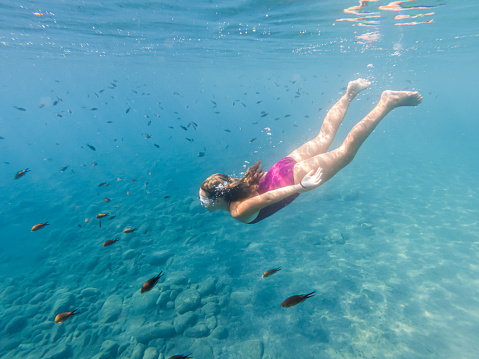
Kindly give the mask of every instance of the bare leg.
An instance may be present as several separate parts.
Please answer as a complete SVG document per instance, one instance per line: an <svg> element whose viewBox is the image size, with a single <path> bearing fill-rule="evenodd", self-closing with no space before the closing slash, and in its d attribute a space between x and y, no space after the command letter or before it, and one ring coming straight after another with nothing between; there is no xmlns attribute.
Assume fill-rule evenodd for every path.
<svg viewBox="0 0 479 359"><path fill-rule="evenodd" d="M406 106L416 106L421 103L422 97L416 92L394 91L384 91L379 102L373 110L363 119L353 127L340 147L330 152L324 153L295 164L294 173L295 184L300 183L301 179L309 172L314 169L323 168L322 184L330 179L339 171L352 161L360 147L383 118L392 110L397 107Z"/></svg>
<svg viewBox="0 0 479 359"><path fill-rule="evenodd" d="M326 152L330 146L345 115L350 103L359 93L370 85L369 81L362 79L357 79L357 80L349 82L346 92L342 97L328 112L324 120L320 131L317 137L303 145L291 153L288 157L292 157L298 162L300 162L315 156Z"/></svg>

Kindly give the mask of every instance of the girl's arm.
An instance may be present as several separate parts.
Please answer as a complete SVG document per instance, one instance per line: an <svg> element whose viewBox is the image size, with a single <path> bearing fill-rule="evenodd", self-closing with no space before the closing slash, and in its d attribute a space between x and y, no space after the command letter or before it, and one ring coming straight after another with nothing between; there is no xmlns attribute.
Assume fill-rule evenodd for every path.
<svg viewBox="0 0 479 359"><path fill-rule="evenodd" d="M294 194L309 191L317 187L321 184L322 171L321 167L317 170L313 170L308 173L299 184L284 187L270 191L265 193L245 200L231 203L230 212L233 217L238 220L245 219L251 216L262 209L270 205L278 202Z"/></svg>
<svg viewBox="0 0 479 359"><path fill-rule="evenodd" d="M285 187L270 191L260 195L241 201L235 202L231 204L230 212L232 216L236 219L248 218L253 215L253 214L270 205L278 202L292 195L297 193L301 193L306 191L300 184Z"/></svg>

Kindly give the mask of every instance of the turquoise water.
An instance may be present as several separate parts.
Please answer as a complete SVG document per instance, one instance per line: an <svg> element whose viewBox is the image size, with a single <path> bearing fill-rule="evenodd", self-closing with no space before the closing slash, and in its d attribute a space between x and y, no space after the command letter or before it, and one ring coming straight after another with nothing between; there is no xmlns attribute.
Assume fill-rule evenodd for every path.
<svg viewBox="0 0 479 359"><path fill-rule="evenodd" d="M361 9L355 1L322 1L128 2L9 2L0 4L0 94L3 104L0 113L0 184L2 191L0 210L0 358L168 358L179 353L197 358L476 358L479 354L479 246L477 85L479 52L478 9L474 2L412 1L393 6L386 1L364 2ZM348 82L360 76L373 83L353 101L331 148L339 146L350 129L375 106L383 89L420 91L424 102L418 107L396 109L379 125L350 164L327 183L306 194L270 218L249 227L222 213L208 213L197 200L199 184L216 171L239 177L251 163L261 159L266 169L317 134L327 110L341 97ZM314 291L315 296L294 308L279 308L285 298ZM150 292L139 294L142 284L163 270L164 276ZM54 324L56 314L77 309L79 313L62 324ZM278 267L283 269L267 279L260 278L264 271ZM32 233L31 226L48 221L49 226ZM119 238L111 247L101 247L104 240ZM31 170L17 180L13 175L27 168ZM94 216L109 213L101 222ZM127 227L138 229L124 235Z"/></svg>

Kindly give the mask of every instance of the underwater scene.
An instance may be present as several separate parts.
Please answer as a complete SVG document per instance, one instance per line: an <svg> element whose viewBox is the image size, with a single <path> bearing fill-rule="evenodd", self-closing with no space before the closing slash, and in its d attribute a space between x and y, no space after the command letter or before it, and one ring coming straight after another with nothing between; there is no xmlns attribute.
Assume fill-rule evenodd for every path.
<svg viewBox="0 0 479 359"><path fill-rule="evenodd" d="M479 50L479 9L475 1L390 0L248 0L50 1L0 1L0 358L7 358L254 359L319 358L479 358L479 104L477 97ZM265 190L261 186L279 173L283 185Z"/></svg>

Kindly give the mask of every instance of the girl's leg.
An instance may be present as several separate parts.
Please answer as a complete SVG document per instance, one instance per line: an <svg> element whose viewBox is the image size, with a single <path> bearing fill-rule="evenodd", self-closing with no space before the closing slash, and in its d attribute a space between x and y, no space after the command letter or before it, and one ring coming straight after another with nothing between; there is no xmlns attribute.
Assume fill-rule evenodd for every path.
<svg viewBox="0 0 479 359"><path fill-rule="evenodd" d="M416 106L421 103L422 97L416 92L394 91L384 91L379 102L374 109L351 130L343 143L339 148L327 153L321 154L296 164L294 170L294 174L295 184L299 184L301 180L307 173L320 167L323 168L322 184L330 179L339 171L352 161L360 147L383 118L392 110L397 107L404 106Z"/></svg>
<svg viewBox="0 0 479 359"><path fill-rule="evenodd" d="M349 82L346 92L342 97L328 112L324 120L320 131L317 137L303 145L291 153L288 157L292 157L298 162L303 161L315 156L326 152L330 146L345 115L350 103L356 96L360 92L365 89L370 85L369 81L362 79L357 79L357 80Z"/></svg>

